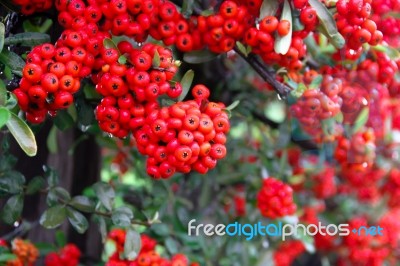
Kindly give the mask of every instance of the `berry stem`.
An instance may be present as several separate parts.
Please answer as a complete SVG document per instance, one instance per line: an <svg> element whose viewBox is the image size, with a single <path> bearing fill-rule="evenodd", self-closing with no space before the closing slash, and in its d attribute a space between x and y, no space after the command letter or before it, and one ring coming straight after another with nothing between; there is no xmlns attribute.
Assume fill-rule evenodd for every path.
<svg viewBox="0 0 400 266"><path fill-rule="evenodd" d="M247 56L243 53L235 46L234 51L239 55L261 76L267 83L271 85L281 98L286 98L287 94L291 91L289 87L280 82L275 79L274 74L269 71L264 64L260 62L256 55L251 53Z"/></svg>

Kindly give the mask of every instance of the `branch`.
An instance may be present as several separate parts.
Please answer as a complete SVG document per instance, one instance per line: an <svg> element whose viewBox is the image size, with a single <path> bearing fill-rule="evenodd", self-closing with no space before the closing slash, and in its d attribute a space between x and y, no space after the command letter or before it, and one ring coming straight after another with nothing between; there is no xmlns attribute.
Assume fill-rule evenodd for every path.
<svg viewBox="0 0 400 266"><path fill-rule="evenodd" d="M289 87L275 79L274 74L269 71L268 70L262 62L260 62L256 55L251 53L247 56L243 53L236 47L234 49L236 53L242 57L263 79L269 84L271 85L281 98L286 98L287 94L292 90Z"/></svg>

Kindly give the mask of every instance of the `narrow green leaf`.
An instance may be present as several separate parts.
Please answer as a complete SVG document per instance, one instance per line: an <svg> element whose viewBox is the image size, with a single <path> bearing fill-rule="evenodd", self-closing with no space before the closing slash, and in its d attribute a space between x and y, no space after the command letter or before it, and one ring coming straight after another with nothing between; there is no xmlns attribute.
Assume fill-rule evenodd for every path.
<svg viewBox="0 0 400 266"><path fill-rule="evenodd" d="M131 220L132 220L134 216L132 210L125 206L123 206L114 210L111 217L114 224L114 225L124 227L128 226L131 224Z"/></svg>
<svg viewBox="0 0 400 266"><path fill-rule="evenodd" d="M5 26L1 21L0 23L0 53L2 52L5 42Z"/></svg>
<svg viewBox="0 0 400 266"><path fill-rule="evenodd" d="M390 46L385 46L387 45L378 44L380 45L372 46L371 45L371 49L378 51L383 52L387 55L388 55L390 59L395 60L399 58L400 58L400 52L396 49Z"/></svg>
<svg viewBox="0 0 400 266"><path fill-rule="evenodd" d="M0 106L4 106L6 102L7 98L7 95L8 91L7 91L5 83L0 78Z"/></svg>
<svg viewBox="0 0 400 266"><path fill-rule="evenodd" d="M195 51L189 52L184 54L183 60L188 63L193 64L197 64L204 63L210 61L214 59L219 55L211 52L212 51L206 50L198 50L200 51Z"/></svg>
<svg viewBox="0 0 400 266"><path fill-rule="evenodd" d="M6 98L5 107L10 110L16 106L18 102L17 103L17 99L15 95L15 94L9 92L6 94Z"/></svg>
<svg viewBox="0 0 400 266"><path fill-rule="evenodd" d="M235 101L224 109L231 111L239 105L240 101L241 100L237 100Z"/></svg>
<svg viewBox="0 0 400 266"><path fill-rule="evenodd" d="M192 15L193 11L194 0L185 0L187 1L183 1L182 6L181 12L184 17L188 18Z"/></svg>
<svg viewBox="0 0 400 266"><path fill-rule="evenodd" d="M237 41L236 44L237 47L241 53L243 53L247 58L248 54L246 47L241 43L242 42Z"/></svg>
<svg viewBox="0 0 400 266"><path fill-rule="evenodd" d="M62 131L64 131L70 128L74 125L74 121L72 117L68 112L67 110L60 110L54 119L54 123L57 127L59 129Z"/></svg>
<svg viewBox="0 0 400 266"><path fill-rule="evenodd" d="M5 263L13 260L17 258L17 256L15 254L11 253L3 253L5 254L0 254L0 262L4 262Z"/></svg>
<svg viewBox="0 0 400 266"><path fill-rule="evenodd" d="M182 94L179 96L178 101L182 101L185 98L189 91L192 83L193 81L194 75L194 71L192 70L188 70L184 75L182 79L181 80L182 90Z"/></svg>
<svg viewBox="0 0 400 266"><path fill-rule="evenodd" d="M36 193L40 191L41 189L45 188L46 184L46 182L44 178L39 176L37 176L30 180L28 184L25 192L27 195L31 195Z"/></svg>
<svg viewBox="0 0 400 266"><path fill-rule="evenodd" d="M178 247L177 241L171 237L167 237L165 241L165 245L170 254L175 254L179 252Z"/></svg>
<svg viewBox="0 0 400 266"><path fill-rule="evenodd" d="M39 221L41 225L47 229L53 229L57 227L63 223L66 218L67 214L67 212L65 206L60 205L56 205L46 210L41 216Z"/></svg>
<svg viewBox="0 0 400 266"><path fill-rule="evenodd" d="M160 56L158 51L156 49L154 55L154 56L152 60L152 66L155 67L159 67L160 65Z"/></svg>
<svg viewBox="0 0 400 266"><path fill-rule="evenodd" d="M113 202L115 197L115 192L113 188L108 184L103 182L98 182L93 185L94 191L95 189L96 194L100 201L104 206L107 210L111 211L112 209Z"/></svg>
<svg viewBox="0 0 400 266"><path fill-rule="evenodd" d="M11 116L9 110L5 108L1 107L0 108L0 129L6 124L10 117Z"/></svg>
<svg viewBox="0 0 400 266"><path fill-rule="evenodd" d="M309 87L310 88L312 89L319 88L323 80L323 79L322 75L319 75L315 77L310 84Z"/></svg>
<svg viewBox="0 0 400 266"><path fill-rule="evenodd" d="M69 207L67 207L67 213L68 219L71 224L76 231L81 234L83 234L88 228L89 224L85 216L79 212Z"/></svg>
<svg viewBox="0 0 400 266"><path fill-rule="evenodd" d="M6 38L4 42L7 45L11 45L20 44L20 45L32 47L41 44L46 43L51 41L50 36L47 34L36 32L26 32L22 33L19 33L12 36Z"/></svg>
<svg viewBox="0 0 400 266"><path fill-rule="evenodd" d="M57 153L58 149L57 138L57 128L56 126L52 126L52 128L51 128L46 141L47 147L50 153L55 154L53 153Z"/></svg>
<svg viewBox="0 0 400 266"><path fill-rule="evenodd" d="M103 41L103 44L106 49L110 49L111 48L116 49L118 50L117 46L113 40L109 38L105 38Z"/></svg>
<svg viewBox="0 0 400 266"><path fill-rule="evenodd" d="M44 164L43 169L45 173L45 178L47 179L48 185L52 187L56 186L59 182L59 177L57 172L52 168L45 165Z"/></svg>
<svg viewBox="0 0 400 266"><path fill-rule="evenodd" d="M19 56L15 53L4 49L3 50L0 54L0 62L2 63L11 69L12 73L13 73L21 77L22 77L22 70L25 65L25 61Z"/></svg>
<svg viewBox="0 0 400 266"><path fill-rule="evenodd" d="M130 228L127 232L124 247L124 256L129 260L134 260L137 256L138 255L141 248L141 239L140 234L136 231Z"/></svg>
<svg viewBox="0 0 400 266"><path fill-rule="evenodd" d="M337 26L332 14L322 2L318 0L308 0L309 4L315 9L320 22L325 30L325 32L328 38L335 47L340 49L344 46L345 42L345 41L343 37L338 31Z"/></svg>
<svg viewBox="0 0 400 266"><path fill-rule="evenodd" d="M290 47L292 39L292 35L293 25L291 9L290 5L288 1L289 0L285 0L283 9L281 17L281 21L286 20L290 22L290 30L288 34L284 36L280 36L277 32L276 35L274 46L274 49L276 53L285 55L288 51Z"/></svg>
<svg viewBox="0 0 400 266"><path fill-rule="evenodd" d="M352 130L353 134L357 132L367 123L369 116L369 107L364 107L359 114L354 123L353 129Z"/></svg>
<svg viewBox="0 0 400 266"><path fill-rule="evenodd" d="M267 16L271 16L275 15L279 7L279 1L277 0L263 0L263 2L260 8L260 14L259 18L262 20L263 18Z"/></svg>
<svg viewBox="0 0 400 266"><path fill-rule="evenodd" d="M9 130L16 140L24 152L29 156L35 156L37 152L37 146L35 137L31 129L30 128L23 120L13 113L9 113L11 114L10 118L7 122L6 124Z"/></svg>
<svg viewBox="0 0 400 266"><path fill-rule="evenodd" d="M66 236L64 232L60 230L57 230L55 234L55 237L56 245L61 248L62 247L63 247L67 244L67 240Z"/></svg>
<svg viewBox="0 0 400 266"><path fill-rule="evenodd" d="M92 213L95 209L95 205L94 204L88 197L79 195L72 198L72 199L69 203L69 205L78 210L84 212Z"/></svg>
<svg viewBox="0 0 400 266"><path fill-rule="evenodd" d="M4 222L8 224L12 224L17 220L20 218L22 212L23 206L23 200L24 198L22 194L18 194L13 196L8 199L2 210L0 214L0 216Z"/></svg>

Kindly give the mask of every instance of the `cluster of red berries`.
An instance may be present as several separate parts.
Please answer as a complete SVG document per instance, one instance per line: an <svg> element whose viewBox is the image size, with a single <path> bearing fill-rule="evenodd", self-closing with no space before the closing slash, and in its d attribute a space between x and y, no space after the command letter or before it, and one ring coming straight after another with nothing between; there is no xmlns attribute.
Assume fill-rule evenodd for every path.
<svg viewBox="0 0 400 266"><path fill-rule="evenodd" d="M17 5L21 7L21 8L20 12L25 15L31 15L37 12L42 12L51 8L53 4L53 0L13 0L12 2Z"/></svg>
<svg viewBox="0 0 400 266"><path fill-rule="evenodd" d="M389 15L392 12L400 12L400 6L397 0L375 0L370 3L374 11L371 18L371 19L376 22L378 30L382 31L384 36L384 40L392 46L398 48L400 45L399 32L400 34L400 19L397 17Z"/></svg>
<svg viewBox="0 0 400 266"><path fill-rule="evenodd" d="M45 260L45 266L77 266L79 263L79 259L81 255L81 253L77 246L74 244L67 244L57 252L52 252L46 255Z"/></svg>
<svg viewBox="0 0 400 266"><path fill-rule="evenodd" d="M368 227L368 220L364 217L357 217L348 221L349 229L351 233L343 238L342 246L346 249L346 257L339 260L337 265L343 266L350 265L345 262L349 261L351 265L384 265L385 260L390 257L390 249L387 245L387 237L382 237L378 234L374 236L366 234L364 230L358 231L363 227ZM386 235L386 228L382 229L381 234ZM353 228L358 232L356 233L352 232Z"/></svg>
<svg viewBox="0 0 400 266"><path fill-rule="evenodd" d="M376 155L375 150L376 148L374 132L373 130L367 130L365 131L361 131L356 133L349 139L343 136L338 139L337 147L336 147L334 155L336 160L341 164L344 169L347 165L352 164L366 169L373 166Z"/></svg>
<svg viewBox="0 0 400 266"><path fill-rule="evenodd" d="M39 252L37 248L30 242L19 238L16 238L11 241L11 245L6 241L4 239L0 239L0 247L3 247L11 254L16 256L16 258L10 259L6 261L3 265L8 266L33 266L39 256Z"/></svg>
<svg viewBox="0 0 400 266"><path fill-rule="evenodd" d="M228 117L224 110L225 106L221 103L208 102L209 91L204 85L196 85L192 92L195 100L183 102L179 102L169 107L164 107L158 110L151 112L145 120L147 122L134 133L138 149L143 154L149 156L147 160L147 173L154 178L167 178L174 174L175 171L187 173L193 170L203 174L207 173L208 169L213 169L218 161L226 156L226 134L230 127Z"/></svg>
<svg viewBox="0 0 400 266"><path fill-rule="evenodd" d="M294 117L298 119L304 131L317 141L333 141L337 135L341 133L341 129L334 125L335 126L334 130L330 131L325 130L324 132L322 121L336 116L340 111L342 100L339 94L342 89L342 83L340 79L334 79L329 76L324 76L320 89L313 89L309 88L304 91L302 95L297 101L297 102L290 107L291 112Z"/></svg>
<svg viewBox="0 0 400 266"><path fill-rule="evenodd" d="M108 266L148 266L152 265L165 266L198 266L198 263L190 263L187 257L183 254L178 254L174 255L171 259L164 258L159 255L155 250L157 244L156 240L153 239L146 235L142 234L141 237L141 249L136 259L132 261L121 259L120 254L123 252L126 235L126 231L122 229L114 229L109 233L108 238L115 243L116 249L115 253L110 257L105 265Z"/></svg>
<svg viewBox="0 0 400 266"><path fill-rule="evenodd" d="M281 218L285 216L291 215L295 213L297 208L295 203L293 201L293 192L292 188L288 185L279 180L272 177L267 177L269 178L263 179L262 189L257 193L257 206L263 216L267 217L272 219Z"/></svg>
<svg viewBox="0 0 400 266"><path fill-rule="evenodd" d="M126 42L120 42L117 49L113 48L105 49L100 53L101 57L99 60L104 62L101 72L92 78L96 85L96 91L104 97L96 109L96 117L102 130L120 138L126 137L129 132L134 132L145 124L145 120L151 111L158 108L158 97L165 94L172 98L178 97L182 92L182 87L177 81L172 87L170 83L177 70L175 63L172 57L172 51L163 47L157 45L149 44L144 45L141 49L134 49L130 43ZM117 62L121 55L128 57L129 66ZM159 65L153 66L153 58L157 55L159 59Z"/></svg>
<svg viewBox="0 0 400 266"><path fill-rule="evenodd" d="M383 192L389 195L389 201L388 203L389 207L393 208L400 207L399 197L400 195L400 172L399 170L394 168L390 172L388 176L388 178L383 188Z"/></svg>
<svg viewBox="0 0 400 266"><path fill-rule="evenodd" d="M289 240L291 241L282 242L278 247L274 253L273 256L274 261L274 265L279 266L288 266L292 265L292 264L296 258L300 256L304 251L305 253L305 248L303 244L300 240Z"/></svg>
<svg viewBox="0 0 400 266"><path fill-rule="evenodd" d="M101 50L102 44L102 40L109 34L102 34L97 31L93 31L87 29L78 31L65 30L55 46L47 43L37 46L27 55L26 64L23 70L23 76L20 82L20 86L12 92L16 95L20 109L26 112L26 119L32 123L42 123L45 119L47 114L54 116L59 110L68 108L73 102L73 94L77 92L80 88L80 83L81 79L89 75L95 63L95 55Z"/></svg>
<svg viewBox="0 0 400 266"><path fill-rule="evenodd" d="M331 197L335 195L337 191L336 187L335 174L335 170L332 166L326 165L323 169L323 170L317 173L312 174L311 177L312 182L313 186L312 189L316 198L321 199L325 199Z"/></svg>
<svg viewBox="0 0 400 266"><path fill-rule="evenodd" d="M361 55L362 47L363 43L367 43L374 46L380 43L383 38L382 32L378 30L375 22L369 18L372 12L371 4L372 0L339 0L336 4L337 14L335 14L336 23L339 31L342 34L346 41L346 50L353 50L349 53ZM340 52L335 55L340 61Z"/></svg>

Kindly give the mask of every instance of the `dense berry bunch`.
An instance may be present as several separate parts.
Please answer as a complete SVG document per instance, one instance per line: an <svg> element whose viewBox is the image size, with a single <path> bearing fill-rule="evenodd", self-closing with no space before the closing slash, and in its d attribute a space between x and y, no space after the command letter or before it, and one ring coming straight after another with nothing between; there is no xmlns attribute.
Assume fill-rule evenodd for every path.
<svg viewBox="0 0 400 266"><path fill-rule="evenodd" d="M104 97L96 109L96 117L102 130L118 137L126 137L129 132L135 132L138 128L143 126L146 118L151 111L158 108L158 97L165 94L172 98L178 97L182 93L182 88L177 81L172 86L170 83L177 69L174 61L172 57L172 51L163 47L151 44L147 44L141 49L135 49L127 42L122 42L118 44L121 49L110 48L101 50L99 61L103 62L102 71L92 79L96 84L96 90ZM120 64L118 61L122 53L128 57L128 64ZM153 59L156 54L160 62L157 66L153 66Z"/></svg>
<svg viewBox="0 0 400 266"><path fill-rule="evenodd" d="M257 206L263 216L273 219L279 218L290 215L294 214L296 210L296 205L293 201L293 192L292 188L288 185L279 180L272 177L270 177L263 180L263 184L261 189L257 195Z"/></svg>
<svg viewBox="0 0 400 266"><path fill-rule="evenodd" d="M53 4L53 0L13 0L12 2L17 5L21 6L21 13L25 15L31 15L37 12L42 12L51 8Z"/></svg>
<svg viewBox="0 0 400 266"><path fill-rule="evenodd" d="M226 153L226 149L225 145L226 139L225 135L228 131L230 127L228 117L224 110L224 105L220 103L208 102L207 100L209 93L208 89L202 85L196 85L193 89L193 94L195 100L184 102L179 102L169 107L164 107L158 110L153 110L146 118L145 124L134 133L138 149L143 154L149 156L147 160L147 173L155 178L168 178L176 171L178 172L187 173L193 170L203 174L216 166L217 161L225 157Z"/></svg>
<svg viewBox="0 0 400 266"><path fill-rule="evenodd" d="M312 189L314 193L316 198L323 199L325 199L334 196L336 193L335 171L333 167L327 165L323 169L323 170L317 173L311 175L311 180L313 181L313 185Z"/></svg>
<svg viewBox="0 0 400 266"><path fill-rule="evenodd" d="M276 266L290 266L298 256L300 256L304 251L305 253L305 248L302 242L298 240L290 240L292 241L282 242L274 253L273 256L274 262Z"/></svg>
<svg viewBox="0 0 400 266"><path fill-rule="evenodd" d="M159 255L155 250L157 244L156 240L153 239L143 234L141 236L141 249L136 259L132 261L120 258L120 253L122 253L125 241L126 233L123 229L113 229L109 234L108 238L115 243L116 247L116 252L111 256L105 266L148 266L152 265L167 266L198 266L198 263L189 263L188 259L185 255L181 254L176 254L170 259L164 258Z"/></svg>
<svg viewBox="0 0 400 266"><path fill-rule="evenodd" d="M368 43L371 45L378 45L382 40L383 36L382 32L378 30L375 22L369 19L372 12L371 0L339 0L336 4L337 12L336 17L336 21L339 32L343 35L346 40L346 49L353 51L351 53L360 54L361 47L364 43Z"/></svg>
<svg viewBox="0 0 400 266"><path fill-rule="evenodd" d="M296 103L291 106L291 112L294 117L298 119L304 131L317 141L332 141L335 137L341 133L341 129L335 124L331 131L324 130L322 121L335 117L340 111L342 100L339 95L342 89L342 83L340 79L332 79L331 77L325 76L320 89L307 89L297 101Z"/></svg>
<svg viewBox="0 0 400 266"><path fill-rule="evenodd" d="M81 255L81 253L77 246L73 244L67 244L67 245L60 249L59 252L52 252L46 255L45 260L45 266L77 266L79 262L79 259Z"/></svg>
<svg viewBox="0 0 400 266"><path fill-rule="evenodd" d="M9 262L7 262L7 266L22 266L26 265L29 266L33 266L39 255L39 252L37 248L31 243L27 241L23 240L19 238L15 238L11 243L11 248L12 252L18 257L16 259Z"/></svg>
<svg viewBox="0 0 400 266"><path fill-rule="evenodd" d="M400 12L400 7L399 2L395 0L375 0L371 2L371 4L373 10L373 14L371 19L376 22L378 28L383 34L383 39L391 45L391 46L398 47L400 46L400 41L399 37L400 29L400 18L390 15L391 12Z"/></svg>
<svg viewBox="0 0 400 266"><path fill-rule="evenodd" d="M389 201L388 203L389 207L393 208L400 207L400 203L399 199L400 193L400 171L397 169L392 169L389 174L388 179L386 183L383 188L383 191L389 195Z"/></svg>
<svg viewBox="0 0 400 266"><path fill-rule="evenodd" d="M344 168L350 164L355 164L367 169L373 166L374 160L376 155L374 150L376 149L374 132L371 130L365 130L367 131L362 131L355 134L349 139L345 137L340 137L335 151L335 158Z"/></svg>

